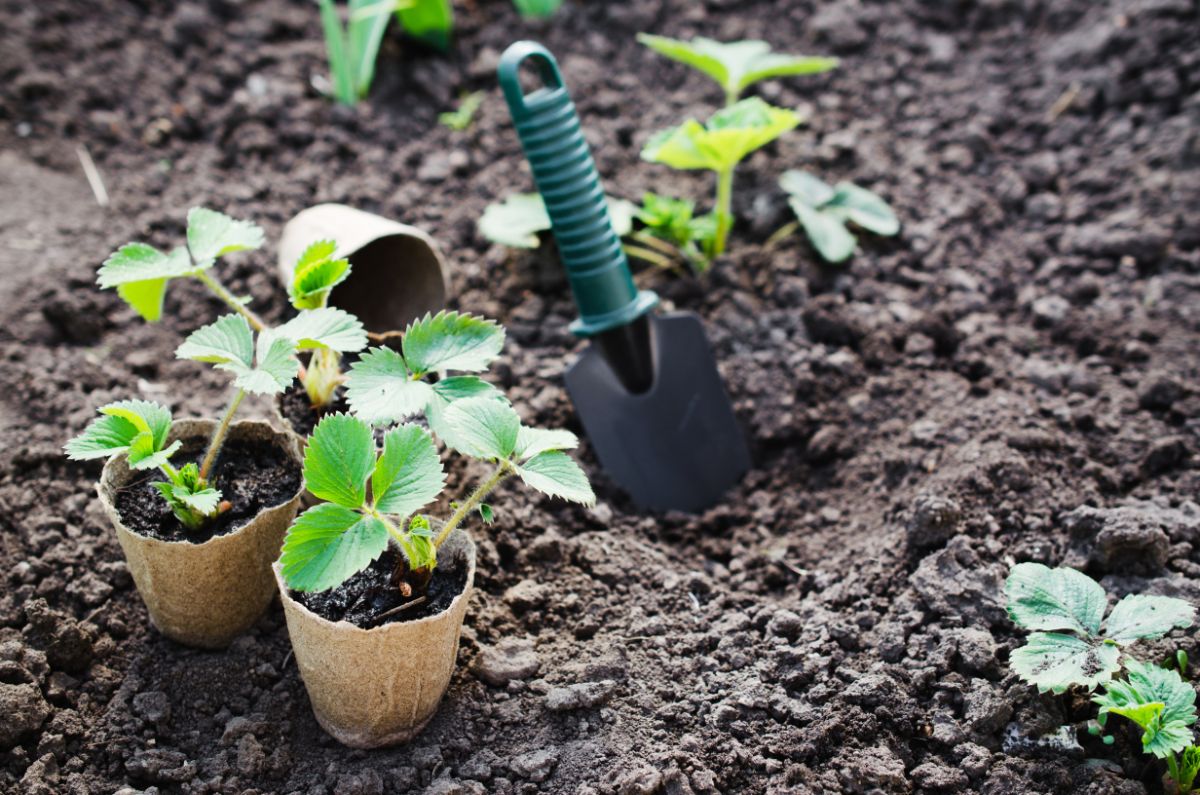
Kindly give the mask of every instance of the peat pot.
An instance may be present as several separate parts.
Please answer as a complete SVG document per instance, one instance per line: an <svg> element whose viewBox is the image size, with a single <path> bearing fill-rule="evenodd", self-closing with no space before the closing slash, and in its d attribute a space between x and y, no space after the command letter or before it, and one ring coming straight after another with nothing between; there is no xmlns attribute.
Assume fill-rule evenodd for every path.
<svg viewBox="0 0 1200 795"><path fill-rule="evenodd" d="M257 621L269 604L275 591L270 565L279 555L284 534L295 516L304 490L302 480L298 491L283 503L262 510L247 523L227 534L215 536L203 542L166 541L137 533L125 525L116 507L116 495L136 479L153 477L153 473L129 470L125 454L112 457L104 467L98 487L100 500L115 529L135 584L147 607L152 624L166 637L189 646L213 649L223 648ZM293 435L284 433L261 421L237 421L231 426L226 442L262 440L280 448L301 468L300 450ZM216 423L212 420L182 419L171 423L170 440L208 439Z"/></svg>
<svg viewBox="0 0 1200 795"><path fill-rule="evenodd" d="M438 556L444 561L465 557L469 567L464 589L443 612L415 620L362 629L346 621L332 622L313 613L290 596L278 562L274 568L297 664L311 701L314 714L322 728L345 746L367 749L399 744L414 738L432 718L448 686L456 664L459 637L475 576L476 548L466 531L458 528L441 547Z"/></svg>

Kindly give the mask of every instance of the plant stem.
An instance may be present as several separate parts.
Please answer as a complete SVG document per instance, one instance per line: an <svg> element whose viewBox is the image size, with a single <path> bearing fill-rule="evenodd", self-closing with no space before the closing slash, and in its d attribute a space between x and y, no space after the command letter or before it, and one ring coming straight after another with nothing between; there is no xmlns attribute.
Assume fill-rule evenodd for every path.
<svg viewBox="0 0 1200 795"><path fill-rule="evenodd" d="M245 390L239 389L229 405L211 439L210 444L199 471L199 475L202 481L207 482L210 471L219 453L233 418L240 404L246 395Z"/></svg>
<svg viewBox="0 0 1200 795"><path fill-rule="evenodd" d="M217 297L229 306L236 312L244 317L255 331L260 332L266 328L265 324L256 314L241 303L233 294L206 271L200 271L195 274L196 278L206 285Z"/></svg>
<svg viewBox="0 0 1200 795"><path fill-rule="evenodd" d="M725 87L725 106L728 107L736 103L738 100L739 89L735 86Z"/></svg>
<svg viewBox="0 0 1200 795"><path fill-rule="evenodd" d="M768 238L764 243L764 247L768 249L772 248L779 244L779 243L799 230L799 221L792 221L781 227Z"/></svg>
<svg viewBox="0 0 1200 795"><path fill-rule="evenodd" d="M449 518L434 542L434 547L439 548L450 534L462 521L469 513L478 507L490 492L494 490L504 478L510 474L513 468L511 463L507 460L501 460L495 472L472 492L468 499L459 506Z"/></svg>
<svg viewBox="0 0 1200 795"><path fill-rule="evenodd" d="M179 484L179 472L168 462L164 462L160 468L161 470L173 484Z"/></svg>
<svg viewBox="0 0 1200 795"><path fill-rule="evenodd" d="M713 257L724 252L728 233L732 224L732 191L733 167L717 172L717 181L716 204L717 227L714 239L712 253Z"/></svg>
<svg viewBox="0 0 1200 795"><path fill-rule="evenodd" d="M655 251L643 247L630 244L624 244L623 249L628 256L644 260L661 269L671 271L680 276L686 275L676 263L666 256Z"/></svg>

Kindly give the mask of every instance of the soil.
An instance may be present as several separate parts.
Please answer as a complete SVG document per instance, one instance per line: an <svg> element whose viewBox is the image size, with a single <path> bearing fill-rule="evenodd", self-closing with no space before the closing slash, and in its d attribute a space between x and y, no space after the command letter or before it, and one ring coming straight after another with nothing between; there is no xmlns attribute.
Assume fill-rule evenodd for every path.
<svg viewBox="0 0 1200 795"><path fill-rule="evenodd" d="M228 534L243 526L263 511L286 502L295 496L301 485L301 469L287 452L267 442L231 440L223 446L214 465L213 487L222 492L222 499L230 503L231 508L198 530L190 530L180 523L152 483L162 479L155 473L146 474L119 491L115 503L119 514L127 527L136 533L166 541L185 541L199 544L214 537ZM200 462L205 452L204 444L186 443L175 457L176 463Z"/></svg>
<svg viewBox="0 0 1200 795"><path fill-rule="evenodd" d="M311 593L289 592L293 598L321 617L333 622L345 620L365 630L386 624L412 621L437 614L447 609L451 603L466 588L468 568L464 559L443 560L434 571L425 594L413 594L406 598L394 584L394 577L400 555L395 549L389 549L366 569L352 577L340 586L325 592ZM403 605L416 602L415 606L392 613Z"/></svg>
<svg viewBox="0 0 1200 795"><path fill-rule="evenodd" d="M370 98L351 110L326 103L311 86L326 68L318 18L311 4L281 0L188 0L163 6L117 0L0 0L0 247L6 299L0 307L0 353L8 386L0 396L0 717L0 791L28 793L815 793L847 792L1162 793L1161 770L1125 731L1108 747L1081 731L1087 698L1039 696L1010 673L1007 658L1022 639L1003 612L1001 582L1015 561L1075 565L1100 578L1112 596L1142 591L1200 600L1200 135L1200 13L1192 0L891 0L572 0L548 23L522 23L507 0L460 3L453 51L442 56L388 32ZM271 242L292 213L320 201L340 201L430 230L449 257L452 305L505 323L509 342L492 374L530 423L580 430L560 378L579 345L565 327L576 314L551 250L516 255L480 240L474 225L487 203L532 186L493 76L500 51L519 36L539 39L558 55L609 192L634 199L646 190L708 199L711 177L642 163L637 152L654 129L712 111L722 98L712 82L637 45L641 30L681 37L767 38L778 50L839 55L842 66L828 75L763 82L754 93L806 112L808 124L749 158L737 172L731 250L701 282L641 275L671 305L700 314L754 455L755 467L719 505L698 516L641 513L603 475L585 441L579 455L599 494L595 510L576 508L505 485L494 497L495 524L472 526L480 554L456 672L435 720L408 746L362 754L336 745L315 725L277 606L225 653L186 651L153 632L93 491L99 466L66 462L60 446L110 400L135 396L166 400L178 415L216 415L226 390L224 375L172 356L181 338L222 311L197 283L172 284L163 323L149 326L93 282L100 261L128 239L178 246L187 207L201 203L263 224ZM768 237L790 218L776 175L796 166L878 191L905 224L894 240L865 236L845 267L824 267L799 237L768 249ZM220 277L272 322L290 313L269 246L219 263ZM456 134L435 121L468 89L488 95L473 127ZM1194 631L1135 650L1146 660L1200 651ZM80 170L76 147L87 146L112 202L100 209ZM457 466L450 487L460 489L480 473Z"/></svg>
<svg viewBox="0 0 1200 795"><path fill-rule="evenodd" d="M324 415L333 412L349 413L350 409L343 390L339 388L335 393L335 397L327 407L319 412L314 409L303 386L297 380L277 399L277 408L292 431L303 437L307 437Z"/></svg>

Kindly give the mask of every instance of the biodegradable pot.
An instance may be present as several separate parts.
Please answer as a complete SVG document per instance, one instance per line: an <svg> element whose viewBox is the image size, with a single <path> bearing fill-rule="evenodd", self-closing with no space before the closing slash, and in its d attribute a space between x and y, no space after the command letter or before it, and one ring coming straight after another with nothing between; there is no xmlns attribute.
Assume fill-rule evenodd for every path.
<svg viewBox="0 0 1200 795"><path fill-rule="evenodd" d="M308 692L316 720L327 733L346 746L367 749L399 744L414 738L432 718L448 686L456 664L459 637L475 574L476 552L474 543L464 529L455 530L439 550L439 557L465 556L469 567L465 588L443 612L425 618L364 629L345 621L332 622L313 613L290 596L278 562L274 568L285 611L287 625L299 671Z"/></svg>
<svg viewBox="0 0 1200 795"><path fill-rule="evenodd" d="M134 582L148 609L151 622L165 636L191 647L221 649L256 622L270 603L274 590L270 564L278 557L285 531L295 516L304 491L304 484L288 501L260 512L254 519L230 533L214 537L202 543L166 541L138 534L124 525L115 504L116 494L136 477L144 477L146 473L131 471L124 454L111 458L104 467L98 487L100 500L115 529ZM280 432L264 421L241 421L233 423L226 438L270 441L284 450L301 467L300 449L293 435ZM213 420L186 419L173 421L169 439L208 438L217 423Z"/></svg>
<svg viewBox="0 0 1200 795"><path fill-rule="evenodd" d="M328 203L302 210L285 225L279 244L279 270L286 286L290 285L295 263L306 248L315 241L329 239L337 242L337 256L349 259L352 266L351 276L332 291L329 304L349 311L361 320L368 332L378 335L401 330L411 321L444 308L447 290L445 261L434 239L420 229L343 205Z"/></svg>

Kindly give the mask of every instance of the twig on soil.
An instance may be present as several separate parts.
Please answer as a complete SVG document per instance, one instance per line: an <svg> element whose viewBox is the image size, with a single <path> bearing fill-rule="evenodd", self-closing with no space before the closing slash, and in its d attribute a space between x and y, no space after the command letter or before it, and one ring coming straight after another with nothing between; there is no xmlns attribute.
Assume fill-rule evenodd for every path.
<svg viewBox="0 0 1200 795"><path fill-rule="evenodd" d="M419 605L427 601L425 595L387 611L378 616L377 620L385 619Z"/></svg>
<svg viewBox="0 0 1200 795"><path fill-rule="evenodd" d="M1072 105L1082 88L1080 83L1077 81L1071 84L1053 104L1047 113L1047 122L1053 122Z"/></svg>
<svg viewBox="0 0 1200 795"><path fill-rule="evenodd" d="M76 147L76 153L80 161L87 180L99 207L107 207L110 202L108 194L99 171L85 146L81 144Z"/></svg>

